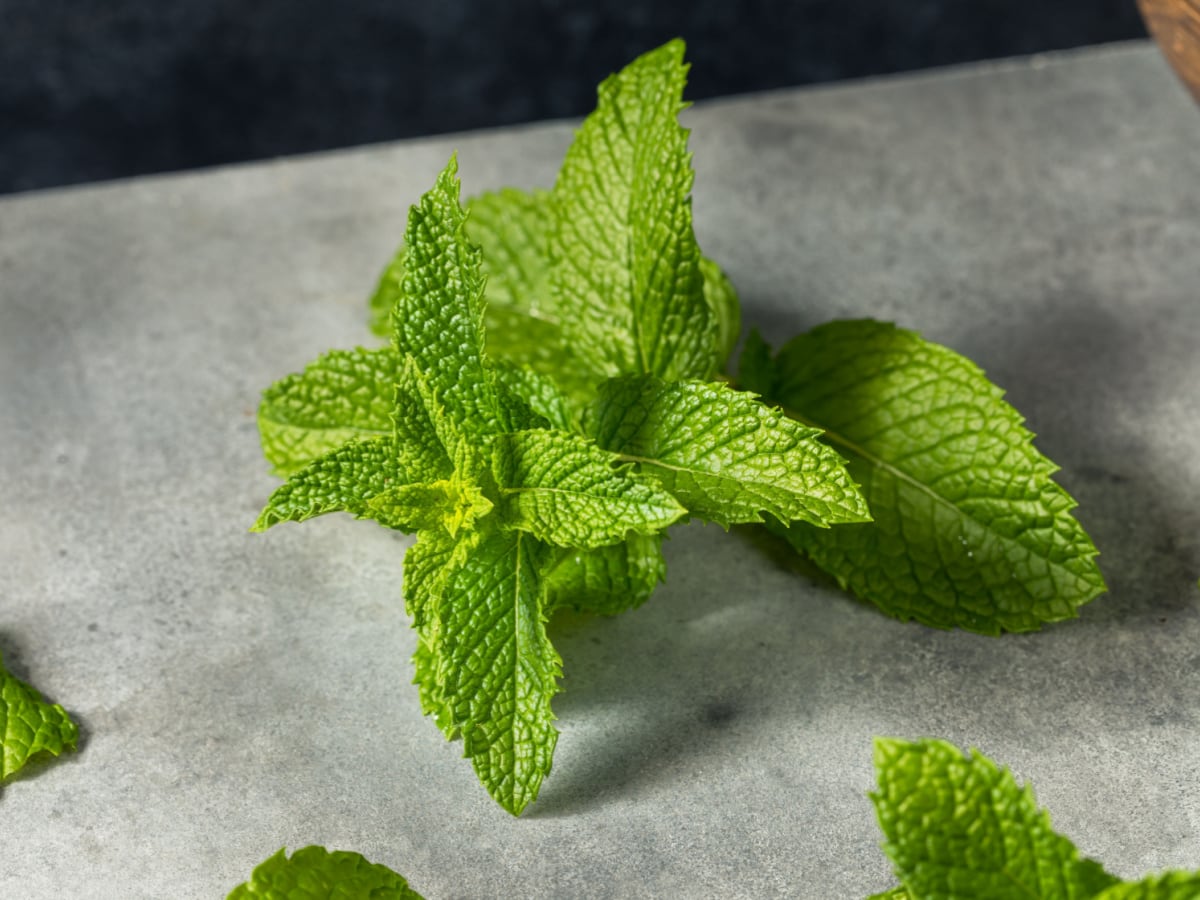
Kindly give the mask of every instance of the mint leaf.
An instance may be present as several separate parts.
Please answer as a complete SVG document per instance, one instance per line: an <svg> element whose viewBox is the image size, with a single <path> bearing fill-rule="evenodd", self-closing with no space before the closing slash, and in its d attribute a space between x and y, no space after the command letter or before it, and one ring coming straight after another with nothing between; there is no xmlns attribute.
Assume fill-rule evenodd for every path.
<svg viewBox="0 0 1200 900"><path fill-rule="evenodd" d="M580 428L572 401L554 379L530 369L506 362L502 362L495 365L493 370L501 398L513 398L536 416L543 420L542 425L568 432L579 432ZM514 420L510 414L509 421Z"/></svg>
<svg viewBox="0 0 1200 900"><path fill-rule="evenodd" d="M561 547L591 548L622 541L630 530L645 534L655 533L687 513L670 494L651 483L614 468L615 457L584 438L553 431L523 431L498 437L493 471L505 502L504 515L510 526L528 531L539 539Z"/></svg>
<svg viewBox="0 0 1200 900"><path fill-rule="evenodd" d="M719 370L725 367L735 347L741 331L741 315L739 299L734 286L714 261L702 256L699 261L699 268L703 281L703 295L716 323L716 356L715 369Z"/></svg>
<svg viewBox="0 0 1200 900"><path fill-rule="evenodd" d="M826 324L789 342L766 371L759 360L743 371L743 381L802 421L825 430L825 439L847 457L851 475L862 485L875 522L824 531L798 524L785 533L789 541L848 588L892 616L940 627L959 627L983 633L1036 630L1041 624L1077 616L1077 608L1105 590L1092 541L1071 514L1076 502L1050 478L1057 468L1034 448L1020 416L972 362L911 332L873 321L845 321Z"/></svg>
<svg viewBox="0 0 1200 900"><path fill-rule="evenodd" d="M1096 895L1094 900L1196 900L1200 895L1200 872L1193 873L1176 871L1161 874L1136 882L1115 885Z"/></svg>
<svg viewBox="0 0 1200 900"><path fill-rule="evenodd" d="M756 400L755 396L717 384L698 382L664 382L649 376L630 376L611 380L602 385L588 423L598 444L654 475L693 514L727 526L740 522L761 522L763 511L784 522L799 519L821 525L865 520L866 506L837 453L815 439L819 431L801 425Z"/></svg>
<svg viewBox="0 0 1200 900"><path fill-rule="evenodd" d="M912 900L912 897L904 887L900 886L884 892L873 895L866 900Z"/></svg>
<svg viewBox="0 0 1200 900"><path fill-rule="evenodd" d="M398 464L395 444L391 436L365 440L353 440L315 460L291 476L287 482L274 491L251 531L261 532L281 522L288 521L299 522L331 512L344 511L359 517L369 517L370 500L377 495L406 480Z"/></svg>
<svg viewBox="0 0 1200 900"><path fill-rule="evenodd" d="M442 529L452 538L458 537L460 531L472 531L477 520L487 515L494 506L478 487L464 480L456 473L449 478L430 484L409 484L392 487L372 497L367 505L368 515L392 527L408 532Z"/></svg>
<svg viewBox="0 0 1200 900"><path fill-rule="evenodd" d="M275 474L286 477L354 438L369 438L392 433L393 388L398 376L399 358L389 351L356 349L347 351L334 350L321 356L300 373L288 376L265 390L258 412L258 422L264 454L273 465Z"/></svg>
<svg viewBox="0 0 1200 900"><path fill-rule="evenodd" d="M542 587L538 573L546 554L533 538L518 531L485 536L447 580L444 595L453 601L440 604L438 640L435 649L445 702L464 740L464 752L492 797L516 816L536 797L542 780L549 771L557 736L550 704L561 672L561 660L546 637Z"/></svg>
<svg viewBox="0 0 1200 900"><path fill-rule="evenodd" d="M383 865L369 862L359 853L347 851L330 851L318 846L308 846L294 852L289 860L285 847L255 868L249 881L235 888L228 896L228 900L250 900L257 897L266 900L325 900L335 898L371 898L375 900L422 900L421 896L409 887L405 879Z"/></svg>
<svg viewBox="0 0 1200 900"><path fill-rule="evenodd" d="M402 355L412 359L453 424L460 429L467 427L480 434L497 428L498 410L490 374L484 364L483 277L479 248L470 242L464 231L465 215L459 203L460 188L456 160L453 156L430 190L411 209L405 239L407 253L401 292L393 312L393 344Z"/></svg>
<svg viewBox="0 0 1200 900"><path fill-rule="evenodd" d="M29 760L43 754L58 756L62 753L77 748L78 730L61 705L46 703L35 689L8 672L0 660L0 781L4 781L24 767Z"/></svg>
<svg viewBox="0 0 1200 900"><path fill-rule="evenodd" d="M704 297L689 197L693 181L686 131L678 122L687 70L683 62L684 42L676 40L642 56L599 86L597 108L584 122L566 156L553 191L555 221L550 236L551 285L557 310L567 311L561 319L564 336L585 367L605 375L644 373L668 378L707 378L716 368L717 323Z"/></svg>
<svg viewBox="0 0 1200 900"><path fill-rule="evenodd" d="M1097 863L1080 857L1072 842L1052 831L1048 815L1037 808L1031 789L1019 787L1011 775L974 750L968 757L945 741L925 740L912 743L892 739L876 738L874 757L879 790L871 795L886 841L883 848L895 865L896 873L914 900L951 900L968 897L978 900L1009 900L1015 896L1046 900L1084 900L1118 881Z"/></svg>
<svg viewBox="0 0 1200 900"><path fill-rule="evenodd" d="M562 550L545 575L548 607L570 606L579 610L605 615L612 615L639 606L649 598L659 583L666 579L666 565L662 553L662 536L635 533L630 534L623 542L587 550L572 548Z"/></svg>

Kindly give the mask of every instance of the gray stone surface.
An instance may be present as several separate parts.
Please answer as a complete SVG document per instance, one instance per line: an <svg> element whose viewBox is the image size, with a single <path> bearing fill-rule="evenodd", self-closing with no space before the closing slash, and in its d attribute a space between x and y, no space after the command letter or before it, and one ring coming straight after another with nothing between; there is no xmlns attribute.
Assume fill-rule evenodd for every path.
<svg viewBox="0 0 1200 900"><path fill-rule="evenodd" d="M1033 782L1059 827L1122 875L1200 863L1200 250L1200 117L1153 50L1134 46L873 83L710 102L693 110L697 233L740 288L749 318L777 339L831 317L873 315L914 327L978 360L1027 416L1100 547L1111 590L1073 622L1034 635L990 639L896 623L762 552L745 533L688 526L669 543L670 581L645 608L614 620L561 619L551 632L566 662L557 760L538 803L517 821L489 801L464 760L419 713L408 662L413 642L398 598L404 538L336 516L255 536L245 531L273 485L259 456L253 415L259 390L327 348L366 342L362 300L402 231L405 211L456 147L468 190L549 183L572 130L562 124L412 142L305 159L0 200L0 649L9 665L75 714L85 735L80 752L1 789L0 897L200 898L221 896L272 851L314 842L358 850L403 872L429 897L860 897L891 883L870 805L872 735L935 735L979 747Z"/></svg>

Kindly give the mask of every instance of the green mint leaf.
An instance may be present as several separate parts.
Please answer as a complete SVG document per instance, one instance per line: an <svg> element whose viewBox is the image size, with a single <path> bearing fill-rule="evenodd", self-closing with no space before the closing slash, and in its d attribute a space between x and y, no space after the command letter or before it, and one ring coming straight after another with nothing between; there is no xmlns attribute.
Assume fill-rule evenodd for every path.
<svg viewBox="0 0 1200 900"><path fill-rule="evenodd" d="M459 735L459 730L454 721L453 712L446 698L444 683L438 674L437 637L436 628L426 627L417 629L418 638L417 646L413 656L414 672L413 683L417 685L423 715L430 716L441 731L447 740L455 740Z"/></svg>
<svg viewBox="0 0 1200 900"><path fill-rule="evenodd" d="M354 438L368 438L392 433L393 387L399 373L399 357L390 351L356 349L348 351L332 351L320 357L302 372L288 376L265 390L258 412L258 422L264 454L273 465L275 474L286 477Z"/></svg>
<svg viewBox="0 0 1200 900"><path fill-rule="evenodd" d="M974 750L968 757L946 742L934 740L910 742L876 738L874 757L879 790L871 795L886 841L883 848L895 865L896 873L913 898L920 900L951 900L968 897L978 900L1007 900L1018 897L1046 900L1085 900L1117 881L1092 860L1082 859L1070 841L1052 831L1048 815L1037 808L1031 788L1020 788L1011 775Z"/></svg>
<svg viewBox="0 0 1200 900"><path fill-rule="evenodd" d="M408 357L401 364L392 417L393 431L399 467L414 481L431 482L449 477L454 470L453 458L462 452L461 448L465 441L459 428L452 421L414 360Z"/></svg>
<svg viewBox="0 0 1200 900"><path fill-rule="evenodd" d="M1124 883L1113 886L1096 895L1094 900L1196 900L1200 895L1200 872L1184 872L1177 871L1164 873L1136 882Z"/></svg>
<svg viewBox="0 0 1200 900"><path fill-rule="evenodd" d="M472 531L476 521L490 513L493 505L476 486L453 476L431 484L409 484L392 487L371 498L367 505L368 515L390 526L410 533L418 531L442 529L452 538L457 537L460 531Z"/></svg>
<svg viewBox="0 0 1200 900"><path fill-rule="evenodd" d="M654 475L693 514L727 526L737 522L761 522L763 511L784 522L798 519L819 525L863 521L868 515L864 502L837 453L815 439L819 431L799 424L747 394L720 384L700 382L664 382L650 376L628 376L603 383L589 419L589 428L600 446L642 466L643 471Z"/></svg>
<svg viewBox="0 0 1200 900"><path fill-rule="evenodd" d="M702 255L699 261L699 269L703 279L703 295L716 323L716 358L714 367L717 371L724 369L735 347L741 331L741 315L739 298L733 285L716 263Z"/></svg>
<svg viewBox="0 0 1200 900"><path fill-rule="evenodd" d="M251 900L256 897L265 900L325 900L335 898L371 898L375 900L422 900L421 896L411 889L404 878L382 865L369 862L359 853L347 851L329 851L319 846L308 846L294 852L288 859L285 847L255 868L249 881L235 888L228 896L228 900Z"/></svg>
<svg viewBox="0 0 1200 900"><path fill-rule="evenodd" d="M557 738L550 702L557 690L562 662L546 637L542 587L538 571L544 563L545 551L531 536L518 532L493 532L471 550L462 566L451 571L445 585L435 646L442 697L464 739L464 752L492 797L515 816L535 799L543 779L549 771Z"/></svg>
<svg viewBox="0 0 1200 900"><path fill-rule="evenodd" d="M632 533L623 542L587 550L575 548L563 549L545 575L548 607L569 606L582 611L605 615L612 615L639 606L649 598L659 583L665 580L666 566L662 553L662 535L647 535Z"/></svg>
<svg viewBox="0 0 1200 900"><path fill-rule="evenodd" d="M495 444L494 471L505 505L504 516L509 525L529 532L542 541L562 547L593 548L622 541L630 530L647 535L659 531L687 513L671 495L655 484L613 467L617 458L583 437L562 432L533 430L501 435Z"/></svg>
<svg viewBox="0 0 1200 900"><path fill-rule="evenodd" d="M641 373L670 378L708 378L716 368L717 323L704 297L689 197L693 181L686 131L678 123L687 71L683 42L676 40L646 54L600 84L597 108L584 122L566 156L553 191L555 221L550 234L551 284L556 308L570 312L560 320L567 342L586 368L608 376Z"/></svg>
<svg viewBox="0 0 1200 900"><path fill-rule="evenodd" d="M412 359L457 430L481 435L497 429L498 411L492 380L484 360L484 281L479 247L470 242L464 230L465 214L459 203L460 184L457 178L457 161L453 156L432 187L411 209L405 239L407 253L401 290L393 311L393 344L402 355Z"/></svg>
<svg viewBox="0 0 1200 900"><path fill-rule="evenodd" d="M377 285L368 302L368 324L372 333L382 338L389 338L393 335L392 316L397 300L401 297L407 252L406 248L402 243L380 276Z"/></svg>
<svg viewBox="0 0 1200 900"><path fill-rule="evenodd" d="M938 627L959 627L983 633L1030 631L1045 623L1077 616L1077 608L1106 589L1095 562L1096 547L1070 512L1077 504L1051 478L1057 467L1035 449L1019 415L973 363L954 352L891 325L870 321L831 322L793 340L780 351L764 384L760 366L744 382L801 420L824 430L826 440L847 457L850 473L862 486L875 522L823 532L799 524L786 531L788 540L855 593L892 615Z"/></svg>
<svg viewBox="0 0 1200 900"><path fill-rule="evenodd" d="M406 480L398 463L395 442L388 436L367 440L353 440L315 460L289 478L287 482L274 491L251 531L261 532L281 522L289 521L298 522L327 513L343 511L359 517L371 517L369 507L371 499Z"/></svg>
<svg viewBox="0 0 1200 900"><path fill-rule="evenodd" d="M532 422L509 430L522 430L533 427L550 427L558 430L580 432L578 416L574 410L572 401L553 378L539 373L531 369L502 361L493 367L498 390L503 402L507 398L514 398L534 416L542 420L540 426ZM515 417L511 414L507 417L510 425L515 423Z"/></svg>
<svg viewBox="0 0 1200 900"><path fill-rule="evenodd" d="M45 702L35 689L8 672L0 660L0 781L4 781L24 767L29 760L43 754L58 756L62 753L77 748L78 729L61 706Z"/></svg>
<svg viewBox="0 0 1200 900"><path fill-rule="evenodd" d="M866 900L912 900L912 897L904 887L900 886L884 892L873 895Z"/></svg>

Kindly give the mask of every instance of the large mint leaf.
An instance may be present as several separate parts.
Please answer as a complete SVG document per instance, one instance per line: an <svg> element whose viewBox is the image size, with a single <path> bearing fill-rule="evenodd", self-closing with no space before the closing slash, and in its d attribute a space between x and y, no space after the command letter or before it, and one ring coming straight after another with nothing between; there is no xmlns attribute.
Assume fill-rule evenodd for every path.
<svg viewBox="0 0 1200 900"><path fill-rule="evenodd" d="M886 841L883 848L895 865L896 873L912 897L921 900L1012 900L1015 896L1032 900L1084 900L1118 881L1093 861L1081 858L1071 842L1053 831L1047 814L1037 808L1031 789L1018 786L1011 774L975 751L965 757L956 747L939 740L913 742L876 738L874 758L879 790L871 795Z"/></svg>
<svg viewBox="0 0 1200 900"><path fill-rule="evenodd" d="M276 489L251 530L261 532L281 522L288 521L300 522L326 513L343 511L359 517L370 517L369 505L372 498L406 481L397 460L396 447L392 438L388 436L367 440L353 440L315 460L289 478L287 482ZM380 520L385 524L392 525L392 521Z"/></svg>
<svg viewBox="0 0 1200 900"><path fill-rule="evenodd" d="M34 688L7 672L0 660L0 782L19 771L30 759L42 754L57 756L66 751L75 749L78 738L78 729L61 706L45 702Z"/></svg>
<svg viewBox="0 0 1200 900"><path fill-rule="evenodd" d="M394 387L399 373L400 358L390 350L334 350L320 357L302 372L288 376L265 390L258 412L258 422L264 454L273 465L275 474L286 477L352 439L390 434Z"/></svg>
<svg viewBox="0 0 1200 900"><path fill-rule="evenodd" d="M862 485L875 522L824 531L801 525L788 529L787 539L851 590L894 616L940 627L960 627L984 633L1034 630L1044 623L1076 616L1077 608L1105 590L1094 545L1071 513L1076 502L1050 478L1057 468L1031 445L1032 435L997 389L971 361L914 333L873 321L843 321L826 324L788 343L769 367L752 348L752 364L742 380L803 422L824 429L826 440L848 458L850 474Z"/></svg>
<svg viewBox="0 0 1200 900"><path fill-rule="evenodd" d="M542 587L538 573L545 552L532 537L521 532L503 532L484 537L468 555L463 565L450 573L439 609L439 630L435 648L443 697L464 740L464 750L490 795L515 816L536 798L543 778L549 771L557 738L550 702L556 691L562 662L546 637Z"/></svg>
<svg viewBox="0 0 1200 900"><path fill-rule="evenodd" d="M498 412L490 374L484 362L484 281L479 248L469 240L464 230L465 214L460 205L456 158L452 158L433 186L410 211L405 243L407 255L400 295L393 310L393 343L401 355L412 359L453 424L461 431L481 434L497 429Z"/></svg>
<svg viewBox="0 0 1200 900"><path fill-rule="evenodd" d="M819 431L799 424L760 402L753 395L718 384L702 382L665 382L647 375L612 379L602 385L588 424L599 445L637 464L660 480L692 514L723 524L763 521L763 511L784 522L800 519L820 525L865 520L868 510L837 453L815 439Z"/></svg>
<svg viewBox="0 0 1200 900"><path fill-rule="evenodd" d="M629 530L644 534L656 533L687 513L671 495L653 483L614 468L615 457L585 438L560 432L534 430L502 435L494 446L494 471L505 506L503 514L510 526L528 531L541 540L563 547L592 548L623 541Z"/></svg>
<svg viewBox="0 0 1200 900"><path fill-rule="evenodd" d="M605 615L613 615L638 606L649 598L659 583L666 579L666 565L662 553L662 536L633 533L620 543L587 550L575 548L562 549L545 576L548 607L570 606L583 611Z"/></svg>
<svg viewBox="0 0 1200 900"><path fill-rule="evenodd" d="M235 888L228 896L228 900L331 900L335 898L371 898L375 900L422 900L421 896L411 889L404 878L381 864L371 863L358 853L349 851L329 851L319 846L306 846L287 857L285 847L255 868L249 881Z"/></svg>
<svg viewBox="0 0 1200 900"><path fill-rule="evenodd" d="M1099 893L1093 900L1195 900L1200 897L1200 872L1183 872L1175 871L1153 876L1140 881L1115 885Z"/></svg>
<svg viewBox="0 0 1200 900"><path fill-rule="evenodd" d="M687 71L682 41L674 41L646 54L600 84L597 108L584 122L566 156L553 191L554 223L550 236L551 285L566 340L586 368L607 375L650 373L668 379L709 377L716 368L717 323L704 297L689 197L693 181L686 131L678 123Z"/></svg>

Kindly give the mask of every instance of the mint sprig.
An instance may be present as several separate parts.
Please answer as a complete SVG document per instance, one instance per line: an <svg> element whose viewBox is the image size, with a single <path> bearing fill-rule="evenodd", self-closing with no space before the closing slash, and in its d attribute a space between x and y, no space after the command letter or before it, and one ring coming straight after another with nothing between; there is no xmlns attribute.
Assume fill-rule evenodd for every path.
<svg viewBox="0 0 1200 900"><path fill-rule="evenodd" d="M600 86L597 110L580 127L552 191L498 191L461 204L454 159L412 210L405 238L371 300L372 327L392 344L376 350L333 351L267 390L259 415L265 453L287 482L272 495L254 529L341 510L417 536L405 559L404 597L418 637L413 666L423 708L448 738L460 737L485 787L514 814L534 799L550 766L557 735L551 707L562 665L547 637L546 621L561 606L611 615L643 603L666 574L661 549L664 528L689 516L720 524L767 523L849 586L895 616L989 633L1028 630L1069 615L1103 589L1090 540L1070 515L1073 502L1050 478L1055 467L1034 451L1019 418L974 366L946 349L880 323L835 323L799 338L774 357L761 342L749 342L736 388L720 375L741 329L736 293L717 265L701 256L691 219L692 161L678 117L686 75L682 42L674 41L639 58Z"/></svg>
<svg viewBox="0 0 1200 900"><path fill-rule="evenodd" d="M1072 842L1052 829L1048 814L1037 806L1031 787L1021 787L1007 769L999 767L976 750L965 755L945 741L928 739L912 742L877 737L874 756L879 789L871 795L885 839L883 847L903 885L876 896L872 900L1090 900L1192 900L1200 895L1200 873L1168 872L1134 882L1122 882L1095 861L1081 857Z"/></svg>

